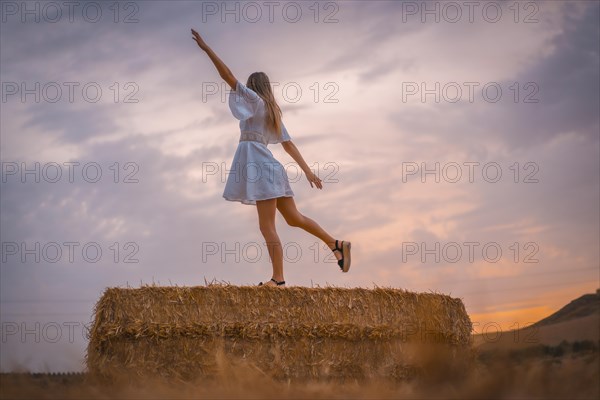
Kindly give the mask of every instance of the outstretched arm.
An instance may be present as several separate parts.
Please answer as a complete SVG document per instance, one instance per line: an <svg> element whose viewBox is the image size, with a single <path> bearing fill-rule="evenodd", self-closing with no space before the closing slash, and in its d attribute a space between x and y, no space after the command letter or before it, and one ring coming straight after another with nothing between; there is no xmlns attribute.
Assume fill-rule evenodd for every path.
<svg viewBox="0 0 600 400"><path fill-rule="evenodd" d="M231 88L235 91L236 85L237 80L233 74L230 70L216 54L204 41L200 35L194 29L190 29L193 35L193 40L195 40L200 48L205 51L208 56L211 60L215 66L220 76L228 83Z"/></svg>
<svg viewBox="0 0 600 400"><path fill-rule="evenodd" d="M322 183L320 178L312 172L300 153L298 149L293 142L290 140L281 143L284 149L299 165L302 170L306 175L306 176L312 188L314 183L317 187L317 188L322 189Z"/></svg>

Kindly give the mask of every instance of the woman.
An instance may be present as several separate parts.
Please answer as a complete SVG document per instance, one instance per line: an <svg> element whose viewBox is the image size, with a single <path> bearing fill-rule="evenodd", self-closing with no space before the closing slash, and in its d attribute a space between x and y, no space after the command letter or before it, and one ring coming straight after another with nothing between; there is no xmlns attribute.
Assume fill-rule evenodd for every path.
<svg viewBox="0 0 600 400"><path fill-rule="evenodd" d="M256 72L250 75L245 86L238 81L229 69L206 43L196 31L192 29L193 38L201 49L208 55L220 75L233 90L229 98L229 105L233 115L240 121L241 136L233 161L232 169L227 179L223 197L228 200L257 206L260 231L265 238L273 269L271 280L263 284L269 286L285 286L283 270L283 253L281 243L276 231L275 218L276 210L280 211L288 225L299 227L324 241L334 253L343 272L347 272L350 267L350 242L336 240L314 221L297 210L287 176L282 166L267 148L268 144L281 143L284 149L298 164L306 176L312 188L314 183L318 189L322 189L322 181L310 169L291 139L281 119L281 111L274 98L269 80L264 72Z"/></svg>

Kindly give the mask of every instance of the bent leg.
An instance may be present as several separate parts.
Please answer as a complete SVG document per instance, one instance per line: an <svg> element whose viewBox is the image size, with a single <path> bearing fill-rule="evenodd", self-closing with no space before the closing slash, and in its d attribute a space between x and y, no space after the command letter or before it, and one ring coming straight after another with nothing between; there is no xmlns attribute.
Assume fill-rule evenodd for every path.
<svg viewBox="0 0 600 400"><path fill-rule="evenodd" d="M259 228L265 240L272 263L273 269L272 279L279 281L284 281L283 270L283 253L281 243L276 231L275 220L275 215L277 202L276 199L264 200L256 201L259 221ZM268 282L265 284L273 284L273 282Z"/></svg>
<svg viewBox="0 0 600 400"><path fill-rule="evenodd" d="M298 227L317 237L327 244L329 248L333 250L335 247L335 239L330 235L315 221L299 212L296 207L293 197L281 197L277 199L277 208L283 216L286 222L291 226ZM336 252L336 256L339 260L341 256Z"/></svg>

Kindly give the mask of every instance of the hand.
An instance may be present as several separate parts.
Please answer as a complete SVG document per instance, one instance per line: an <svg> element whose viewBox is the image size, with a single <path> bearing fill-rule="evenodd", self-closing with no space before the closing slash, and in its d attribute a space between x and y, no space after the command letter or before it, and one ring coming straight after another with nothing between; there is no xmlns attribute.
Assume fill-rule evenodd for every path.
<svg viewBox="0 0 600 400"><path fill-rule="evenodd" d="M200 48L205 51L209 48L202 38L198 33L198 32L193 29L191 29L191 31L194 37L193 36L193 40L195 40Z"/></svg>
<svg viewBox="0 0 600 400"><path fill-rule="evenodd" d="M311 186L312 187L313 187L313 183L318 187L316 188L322 189L322 182L320 178L311 171L308 171L306 174L308 180Z"/></svg>

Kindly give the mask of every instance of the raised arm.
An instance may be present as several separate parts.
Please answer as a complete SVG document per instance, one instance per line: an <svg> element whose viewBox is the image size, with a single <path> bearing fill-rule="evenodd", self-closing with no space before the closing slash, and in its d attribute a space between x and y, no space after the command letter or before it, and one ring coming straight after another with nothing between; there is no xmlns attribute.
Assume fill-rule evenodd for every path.
<svg viewBox="0 0 600 400"><path fill-rule="evenodd" d="M322 184L321 180L317 175L312 172L300 153L298 149L292 141L288 140L281 143L284 149L299 165L302 170L305 174L312 188L314 183L317 187L317 188L322 189Z"/></svg>
<svg viewBox="0 0 600 400"><path fill-rule="evenodd" d="M237 80L233 74L230 70L216 54L204 41L197 31L191 29L193 40L195 40L200 48L205 51L208 56L211 60L215 66L220 76L228 83L232 90L236 89Z"/></svg>

